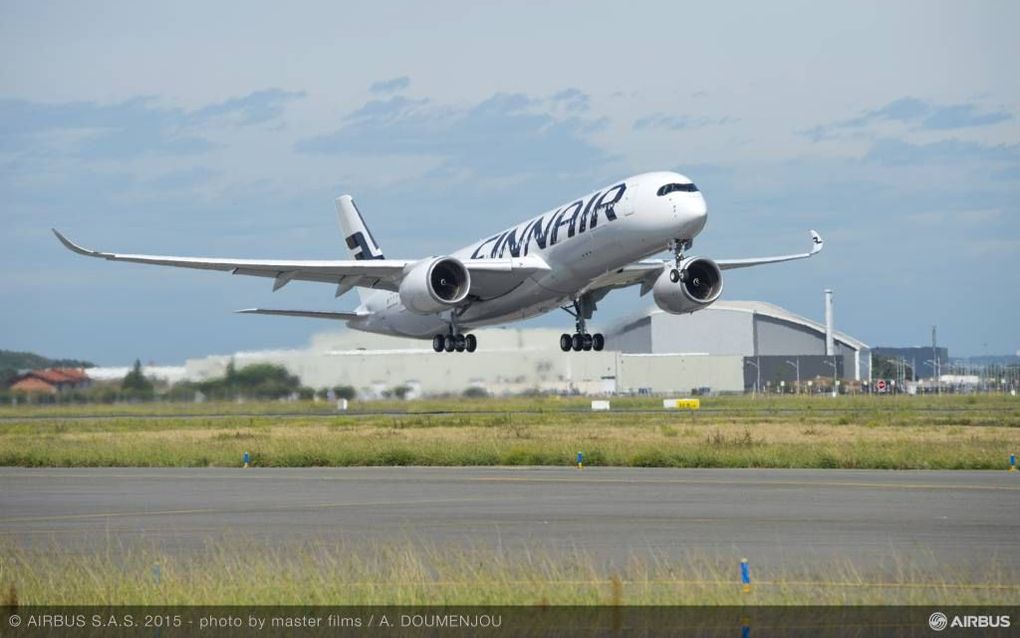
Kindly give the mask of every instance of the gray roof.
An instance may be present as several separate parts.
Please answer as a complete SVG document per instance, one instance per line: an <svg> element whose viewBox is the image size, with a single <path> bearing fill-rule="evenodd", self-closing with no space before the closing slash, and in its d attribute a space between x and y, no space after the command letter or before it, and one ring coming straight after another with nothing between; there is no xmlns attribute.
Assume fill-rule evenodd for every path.
<svg viewBox="0 0 1020 638"><path fill-rule="evenodd" d="M756 301L727 300L714 303L706 309L698 313L719 311L743 312L761 315L774 319L800 325L825 335L825 324L803 317L771 303ZM618 332L641 320L656 315L670 315L656 306L651 306L624 320L616 327ZM868 345L861 341L839 331L834 331L833 335L835 340L855 350L871 349Z"/></svg>

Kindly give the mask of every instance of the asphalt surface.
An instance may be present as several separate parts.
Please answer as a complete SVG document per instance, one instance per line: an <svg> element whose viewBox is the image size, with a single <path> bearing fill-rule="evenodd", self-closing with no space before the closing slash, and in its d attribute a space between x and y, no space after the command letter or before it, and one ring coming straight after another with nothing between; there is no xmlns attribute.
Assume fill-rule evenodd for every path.
<svg viewBox="0 0 1020 638"><path fill-rule="evenodd" d="M280 548L338 542L354 550L363 543L407 542L469 550L539 550L568 558L579 551L597 560L614 563L635 555L659 557L702 556L749 557L756 565L824 565L846 560L863 569L920 561L953 569L984 569L994 564L1009 572L1020 568L1020 473L983 472L794 470L686 470L619 468L426 468L158 469L136 468L54 469L0 468L0 546L30 551L104 552L137 545L175 554L195 552L236 537Z"/></svg>

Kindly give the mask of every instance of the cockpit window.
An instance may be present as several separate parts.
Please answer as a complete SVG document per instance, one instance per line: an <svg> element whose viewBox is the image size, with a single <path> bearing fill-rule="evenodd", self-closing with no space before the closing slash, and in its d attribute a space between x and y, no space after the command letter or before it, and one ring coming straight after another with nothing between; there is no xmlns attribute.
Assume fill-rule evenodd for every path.
<svg viewBox="0 0 1020 638"><path fill-rule="evenodd" d="M692 192L697 192L698 188L692 183L683 184L679 183L671 183L663 186L657 192L658 196L663 196L675 191Z"/></svg>

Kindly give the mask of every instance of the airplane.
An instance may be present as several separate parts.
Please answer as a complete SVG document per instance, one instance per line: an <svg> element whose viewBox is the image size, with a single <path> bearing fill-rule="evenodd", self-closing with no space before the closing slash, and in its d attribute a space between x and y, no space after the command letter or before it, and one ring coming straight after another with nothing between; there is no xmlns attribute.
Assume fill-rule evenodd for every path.
<svg viewBox="0 0 1020 638"><path fill-rule="evenodd" d="M689 178L676 172L662 171L633 175L446 255L414 259L386 258L352 197L344 194L335 200L339 222L351 260L268 260L205 258L110 253L83 248L52 228L63 245L76 253L108 260L218 271L273 278L273 292L296 280L335 284L335 298L356 288L361 302L352 312L252 308L236 311L240 313L341 320L354 330L431 340L435 352L474 352L479 344L472 328L514 322L562 308L574 317L575 333L560 335L561 351L601 351L607 343L604 335L586 330L600 300L615 289L639 285L642 297L650 291L657 306L668 313L683 314L705 309L720 297L723 287L722 271L812 257L824 248L821 236L812 229L810 252L769 257L715 260L685 254L706 225L708 209L702 193ZM666 250L672 252L672 259L647 259Z"/></svg>

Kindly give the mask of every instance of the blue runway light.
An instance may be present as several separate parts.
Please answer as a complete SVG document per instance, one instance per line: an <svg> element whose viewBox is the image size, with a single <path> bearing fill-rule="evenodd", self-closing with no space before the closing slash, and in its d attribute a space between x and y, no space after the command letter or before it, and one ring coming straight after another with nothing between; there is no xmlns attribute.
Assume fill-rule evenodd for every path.
<svg viewBox="0 0 1020 638"><path fill-rule="evenodd" d="M245 468L251 467L250 466L250 457L249 452L245 451L243 455L243 463Z"/></svg>
<svg viewBox="0 0 1020 638"><path fill-rule="evenodd" d="M1016 455L1011 453L1010 458L1010 466L1009 471L1013 472L1017 471L1016 468Z"/></svg>
<svg viewBox="0 0 1020 638"><path fill-rule="evenodd" d="M581 451L578 451L577 454L576 460L578 469L582 469L583 465L583 455Z"/></svg>
<svg viewBox="0 0 1020 638"><path fill-rule="evenodd" d="M751 584L748 560L745 558L741 560L740 567L741 579L743 586L743 591L748 594L751 590Z"/></svg>

